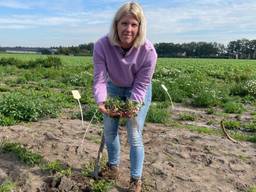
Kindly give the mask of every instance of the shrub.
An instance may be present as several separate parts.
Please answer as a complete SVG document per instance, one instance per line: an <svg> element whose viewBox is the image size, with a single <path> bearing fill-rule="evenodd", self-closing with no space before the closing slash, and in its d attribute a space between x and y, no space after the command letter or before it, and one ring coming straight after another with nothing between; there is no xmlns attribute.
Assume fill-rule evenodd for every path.
<svg viewBox="0 0 256 192"><path fill-rule="evenodd" d="M85 88L84 92L83 90L81 94L81 98L80 102L83 104L87 104L90 105L94 103L95 102L93 96L92 89L87 88Z"/></svg>
<svg viewBox="0 0 256 192"><path fill-rule="evenodd" d="M86 85L91 84L92 80L90 79L85 79L86 75L85 77L84 73L79 73L81 74L62 74L62 77L61 82L69 85L76 86L82 86Z"/></svg>
<svg viewBox="0 0 256 192"><path fill-rule="evenodd" d="M10 93L5 95L1 98L0 99L0 113L6 117L9 117L15 119L13 120L22 121L36 121L40 118L48 116L52 117L56 117L60 110L60 106L50 97L44 97L41 95L36 94L30 91L29 95L27 95L19 93Z"/></svg>
<svg viewBox="0 0 256 192"><path fill-rule="evenodd" d="M235 95L242 96L242 97L247 95L248 93L248 91L245 86L244 83L236 83L230 87L230 95Z"/></svg>
<svg viewBox="0 0 256 192"><path fill-rule="evenodd" d="M167 123L169 119L168 103L152 103L150 107L149 111L147 115L146 121L148 122L157 123Z"/></svg>
<svg viewBox="0 0 256 192"><path fill-rule="evenodd" d="M46 58L38 58L35 60L26 61L22 62L24 61L20 61L15 65L19 68L28 69L39 67L50 68L50 67L59 68L62 64L61 60L59 59L61 58L49 56Z"/></svg>
<svg viewBox="0 0 256 192"><path fill-rule="evenodd" d="M90 121L94 115L95 113L95 116L93 122L95 123L102 122L103 120L103 115L102 113L98 111L98 106L94 104L95 105L91 104L93 105L87 106L87 107L83 112L83 116L84 120ZM78 117L82 116L79 114L81 113L77 114L77 118Z"/></svg>
<svg viewBox="0 0 256 192"><path fill-rule="evenodd" d="M224 104L224 112L229 113L237 113L239 114L243 112L244 110L243 104L234 102L232 101L230 101Z"/></svg>
<svg viewBox="0 0 256 192"><path fill-rule="evenodd" d="M18 65L23 62L21 62L21 61L15 58L11 57L9 58L1 58L0 61L0 65L4 66L11 65Z"/></svg>
<svg viewBox="0 0 256 192"><path fill-rule="evenodd" d="M211 107L216 106L219 102L219 100L214 90L210 91L206 89L204 90L202 90L196 94L194 96L192 99L192 105L198 107Z"/></svg>
<svg viewBox="0 0 256 192"><path fill-rule="evenodd" d="M168 100L167 95L164 91L161 86L160 81L153 81L152 84L152 100L155 101L164 101Z"/></svg>

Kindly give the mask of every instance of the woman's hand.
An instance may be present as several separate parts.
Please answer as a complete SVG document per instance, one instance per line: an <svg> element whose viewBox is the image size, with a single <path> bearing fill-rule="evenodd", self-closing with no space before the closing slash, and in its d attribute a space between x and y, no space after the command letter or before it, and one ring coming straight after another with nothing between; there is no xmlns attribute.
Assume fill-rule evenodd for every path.
<svg viewBox="0 0 256 192"><path fill-rule="evenodd" d="M105 107L105 103L103 102L104 103L99 103L98 106L98 110L102 113L107 114L108 112L106 108Z"/></svg>
<svg viewBox="0 0 256 192"><path fill-rule="evenodd" d="M116 117L120 116L120 113L113 112L106 109L105 104L106 103L99 103L98 106L99 111L111 117Z"/></svg>

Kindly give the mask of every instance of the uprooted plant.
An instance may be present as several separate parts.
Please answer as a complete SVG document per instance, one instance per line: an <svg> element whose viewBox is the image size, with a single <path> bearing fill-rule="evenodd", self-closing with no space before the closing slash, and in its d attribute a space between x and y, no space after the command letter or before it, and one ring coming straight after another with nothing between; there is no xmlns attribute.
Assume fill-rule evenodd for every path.
<svg viewBox="0 0 256 192"><path fill-rule="evenodd" d="M116 116L124 117L127 116L128 113L130 117L135 117L137 112L142 106L143 105L135 101L129 99L125 100L120 99L122 98L116 97L110 97L106 100L105 105L106 109L111 113L114 114L116 114Z"/></svg>

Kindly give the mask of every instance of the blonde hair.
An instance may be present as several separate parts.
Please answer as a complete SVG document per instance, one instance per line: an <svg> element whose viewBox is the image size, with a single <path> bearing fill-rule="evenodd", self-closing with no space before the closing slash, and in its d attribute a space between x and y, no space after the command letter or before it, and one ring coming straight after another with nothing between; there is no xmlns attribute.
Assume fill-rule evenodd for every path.
<svg viewBox="0 0 256 192"><path fill-rule="evenodd" d="M139 23L139 30L136 38L134 41L133 46L137 48L145 43L146 37L146 21L142 8L138 3L134 2L130 2L126 3L118 9L113 19L110 31L108 35L108 37L110 41L113 45L120 45L120 42L117 30L117 25L121 18L126 15L128 14L132 14L136 19Z"/></svg>

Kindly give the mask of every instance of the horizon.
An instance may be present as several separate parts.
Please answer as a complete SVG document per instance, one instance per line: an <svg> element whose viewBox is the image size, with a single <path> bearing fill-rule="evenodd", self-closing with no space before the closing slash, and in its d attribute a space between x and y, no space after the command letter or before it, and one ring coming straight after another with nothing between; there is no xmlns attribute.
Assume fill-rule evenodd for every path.
<svg viewBox="0 0 256 192"><path fill-rule="evenodd" d="M0 2L0 47L40 47L40 48L76 46L83 44L94 43L95 41L108 33L112 19L117 9L126 1L120 0L103 0L95 2L94 0L75 0L71 2L67 0L52 1L46 0L40 0L33 2L26 0L8 0ZM250 40L255 39L256 29L256 25L254 21L256 20L256 0L246 0L242 1L234 0L196 0L192 1L188 0L172 0L168 1L160 0L156 2L152 0L141 0L136 2L141 4L147 19L147 37L154 43L173 43L206 42L214 42L226 45L228 42L244 38Z"/></svg>
<svg viewBox="0 0 256 192"><path fill-rule="evenodd" d="M93 44L96 42L89 42L87 43L82 43L75 45L61 46L63 45L55 46L50 46L46 47L45 45L45 47L41 46L1 46L0 44L0 48L28 48L37 49L35 48L44 49L51 48L55 49L53 48L68 47L78 47L79 45L93 43ZM226 48L227 46L227 44L223 44L218 42L202 41L197 41L199 42L193 41L190 42L176 43L173 44L194 43L192 42L197 43L201 42L208 43L218 43L224 45ZM172 42L156 42L154 43L152 44L170 43L174 43ZM233 41L245 39L247 38L240 38L242 39L230 40ZM251 39L247 39L248 41L253 40Z"/></svg>

